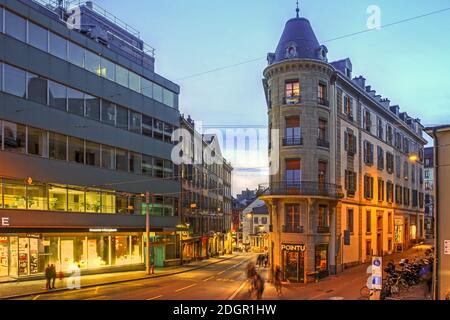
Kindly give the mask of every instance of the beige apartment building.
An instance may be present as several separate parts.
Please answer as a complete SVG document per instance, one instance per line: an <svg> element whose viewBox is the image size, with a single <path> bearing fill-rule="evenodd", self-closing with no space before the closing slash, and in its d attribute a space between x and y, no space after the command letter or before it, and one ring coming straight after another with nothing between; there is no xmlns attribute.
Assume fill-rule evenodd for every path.
<svg viewBox="0 0 450 320"><path fill-rule="evenodd" d="M263 83L268 106L269 129L272 133L269 140L269 152L271 171L269 187L261 198L268 206L272 223L270 251L272 266L280 265L285 279L294 282L307 282L317 276L321 277L340 272L346 267L369 261L373 255L380 255L403 250L424 237L423 147L427 143L422 136L423 128L419 119L413 118L379 95L367 84L362 76L353 78L351 62L349 58L329 63L327 57L328 50L324 45L320 45L308 20L298 16L287 22L275 53L268 53L268 65L264 72Z"/></svg>

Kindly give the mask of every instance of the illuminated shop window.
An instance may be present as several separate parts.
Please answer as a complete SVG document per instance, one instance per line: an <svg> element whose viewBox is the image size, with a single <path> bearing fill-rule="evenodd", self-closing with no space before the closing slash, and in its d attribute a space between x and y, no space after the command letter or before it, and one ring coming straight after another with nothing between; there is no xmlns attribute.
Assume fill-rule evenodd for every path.
<svg viewBox="0 0 450 320"><path fill-rule="evenodd" d="M35 184L31 185L27 185L27 206L28 210L47 210L47 197L46 186L42 184Z"/></svg>
<svg viewBox="0 0 450 320"><path fill-rule="evenodd" d="M4 208L9 209L26 209L26 190L25 183L20 181L13 180L3 179L3 186Z"/></svg>
<svg viewBox="0 0 450 320"><path fill-rule="evenodd" d="M95 213L100 213L102 208L101 203L101 195L99 191L87 191L86 194L86 212ZM70 193L69 196L70 198Z"/></svg>
<svg viewBox="0 0 450 320"><path fill-rule="evenodd" d="M101 195L101 212L104 213L116 213L116 197L114 194L102 192Z"/></svg>
<svg viewBox="0 0 450 320"><path fill-rule="evenodd" d="M48 193L49 209L52 211L67 211L67 188L63 187L50 185L48 188Z"/></svg>
<svg viewBox="0 0 450 320"><path fill-rule="evenodd" d="M85 194L84 190L68 188L67 190L68 194L68 211L71 212L85 212ZM93 204L92 201L91 204Z"/></svg>

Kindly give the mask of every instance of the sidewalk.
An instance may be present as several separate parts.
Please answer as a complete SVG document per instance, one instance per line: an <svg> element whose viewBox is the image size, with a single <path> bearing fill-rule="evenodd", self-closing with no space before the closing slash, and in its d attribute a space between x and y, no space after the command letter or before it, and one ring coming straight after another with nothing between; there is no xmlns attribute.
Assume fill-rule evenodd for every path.
<svg viewBox="0 0 450 320"><path fill-rule="evenodd" d="M237 255L232 254L195 262L186 265L161 268L155 268L155 274L148 276L145 271L138 271L111 273L104 274L88 275L81 276L81 288L85 288L131 281L147 279L172 275L186 272L198 269L227 260L231 259ZM46 280L20 281L4 283L0 283L0 299L5 299L16 298L33 295L44 294L51 292L56 292L68 290L68 277L61 280L57 279L55 283L56 288L50 291L46 290Z"/></svg>

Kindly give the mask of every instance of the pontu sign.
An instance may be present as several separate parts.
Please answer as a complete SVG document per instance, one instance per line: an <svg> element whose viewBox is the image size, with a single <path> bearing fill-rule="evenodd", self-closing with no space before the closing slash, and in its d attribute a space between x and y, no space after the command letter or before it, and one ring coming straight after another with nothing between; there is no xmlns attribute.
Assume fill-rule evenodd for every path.
<svg viewBox="0 0 450 320"><path fill-rule="evenodd" d="M10 225L10 218L8 217L0 217L0 226L5 227L11 226Z"/></svg>
<svg viewBox="0 0 450 320"><path fill-rule="evenodd" d="M282 244L281 247L281 249L285 251L289 251L304 252L306 249L306 245L304 244L297 244L299 245L291 244Z"/></svg>

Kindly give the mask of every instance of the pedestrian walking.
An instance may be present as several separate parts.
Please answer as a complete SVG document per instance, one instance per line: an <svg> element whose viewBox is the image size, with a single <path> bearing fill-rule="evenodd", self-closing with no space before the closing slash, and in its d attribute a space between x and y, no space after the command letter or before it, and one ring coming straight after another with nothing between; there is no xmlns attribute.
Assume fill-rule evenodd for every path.
<svg viewBox="0 0 450 320"><path fill-rule="evenodd" d="M268 258L268 254L265 254L264 257L264 267L267 268L268 264L268 260L269 260Z"/></svg>
<svg viewBox="0 0 450 320"><path fill-rule="evenodd" d="M264 291L264 287L265 285L264 280L261 276L260 274L257 274L255 279L256 291L256 296L257 300L261 300Z"/></svg>
<svg viewBox="0 0 450 320"><path fill-rule="evenodd" d="M433 273L433 265L432 263L428 263L427 265L423 267L421 271L420 270L419 275L422 279L424 283L424 293L425 299L427 299L431 298L432 293Z"/></svg>
<svg viewBox="0 0 450 320"><path fill-rule="evenodd" d="M280 266L277 266L275 270L274 282L277 294L280 295L281 295L282 291L282 282L281 275L282 277L281 270Z"/></svg>
<svg viewBox="0 0 450 320"><path fill-rule="evenodd" d="M49 264L45 269L46 286L46 290L50 290L51 288L51 267Z"/></svg>
<svg viewBox="0 0 450 320"><path fill-rule="evenodd" d="M50 278L51 280L51 288L54 289L55 289L55 283L57 275L56 268L54 264L52 264L50 268L51 268Z"/></svg>

